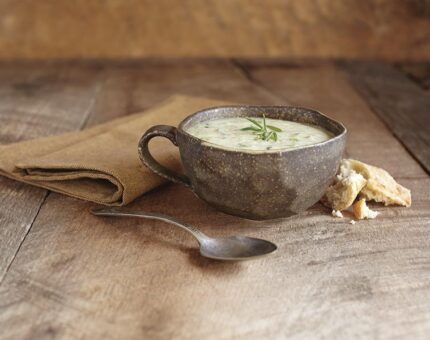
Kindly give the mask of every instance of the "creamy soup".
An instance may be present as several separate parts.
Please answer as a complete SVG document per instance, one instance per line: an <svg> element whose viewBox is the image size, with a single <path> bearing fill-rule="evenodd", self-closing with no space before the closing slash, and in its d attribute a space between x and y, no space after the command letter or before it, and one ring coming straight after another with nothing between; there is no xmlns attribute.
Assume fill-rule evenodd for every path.
<svg viewBox="0 0 430 340"><path fill-rule="evenodd" d="M292 149L323 142L333 137L333 134L324 129L317 126L283 120L265 118L266 128L264 129L263 118L252 118L256 124L243 117L234 117L232 118L223 118L204 121L193 125L186 129L188 133L207 142L228 148L236 149L260 151L269 150Z"/></svg>

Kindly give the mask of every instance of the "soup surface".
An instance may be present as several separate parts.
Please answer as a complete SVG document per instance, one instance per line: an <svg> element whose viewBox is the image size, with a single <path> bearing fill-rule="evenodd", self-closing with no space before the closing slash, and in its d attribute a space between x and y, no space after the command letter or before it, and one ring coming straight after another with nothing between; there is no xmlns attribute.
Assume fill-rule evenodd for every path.
<svg viewBox="0 0 430 340"><path fill-rule="evenodd" d="M227 148L235 149L261 151L283 150L293 149L322 142L332 138L333 134L324 129L317 126L283 120L265 118L267 128L264 130L263 118L251 118L259 124L261 128L256 124L250 121L245 117L233 117L231 118L221 118L200 122L193 125L186 129L188 133L207 142ZM264 135L261 132L266 131Z"/></svg>

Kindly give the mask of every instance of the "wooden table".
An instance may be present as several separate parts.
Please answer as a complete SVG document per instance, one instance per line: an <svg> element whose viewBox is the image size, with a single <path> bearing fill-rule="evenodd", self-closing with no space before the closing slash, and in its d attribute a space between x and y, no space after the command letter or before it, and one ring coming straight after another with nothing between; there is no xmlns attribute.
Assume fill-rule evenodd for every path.
<svg viewBox="0 0 430 340"><path fill-rule="evenodd" d="M160 222L125 219L96 218L88 212L92 204L0 177L0 338L5 339L203 339L363 338L388 339L394 338L428 339L430 334L430 118L429 65L391 65L378 63L313 61L172 60L162 61L103 63L0 63L0 143L7 143L80 129L149 107L174 93L197 95L254 104L294 104L318 109L343 122L350 131L346 155L385 168L402 184L413 191L412 208L374 206L382 213L377 219L350 224L349 218L335 219L319 203L301 215L280 221L256 223L225 215L209 207L182 186L168 185L133 202L133 207L170 214L198 226L211 235L220 236L241 233L275 241L280 250L272 256L259 260L241 263L223 263L199 258L195 242L187 233Z"/></svg>

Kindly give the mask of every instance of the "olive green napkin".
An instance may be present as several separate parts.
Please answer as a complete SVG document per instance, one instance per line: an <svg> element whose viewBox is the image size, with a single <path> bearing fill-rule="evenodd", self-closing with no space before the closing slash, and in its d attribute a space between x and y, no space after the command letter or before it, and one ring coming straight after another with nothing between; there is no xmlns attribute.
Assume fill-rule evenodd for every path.
<svg viewBox="0 0 430 340"><path fill-rule="evenodd" d="M166 181L154 174L141 163L137 150L138 141L145 131L153 125L164 124L177 126L180 121L188 115L204 108L223 104L223 102L205 98L182 96L177 95L146 111L121 118L81 131L0 146L0 174L13 179L82 199L108 205L125 205L144 193ZM172 170L181 171L177 148L164 138L156 138L151 143L150 148L155 158Z"/></svg>

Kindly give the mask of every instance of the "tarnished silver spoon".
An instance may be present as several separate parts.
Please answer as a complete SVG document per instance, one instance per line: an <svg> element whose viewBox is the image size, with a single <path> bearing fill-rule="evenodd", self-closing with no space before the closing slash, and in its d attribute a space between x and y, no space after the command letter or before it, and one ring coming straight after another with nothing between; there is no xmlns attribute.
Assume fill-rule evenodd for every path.
<svg viewBox="0 0 430 340"><path fill-rule="evenodd" d="M225 238L211 238L199 230L192 226L179 221L172 217L161 214L130 210L121 208L103 208L93 208L92 213L99 216L119 216L134 217L159 220L175 225L191 233L197 240L200 246L200 254L205 257L218 260L224 260L233 261L254 259L271 253L275 251L278 247L273 243L265 240L243 236L233 236Z"/></svg>

